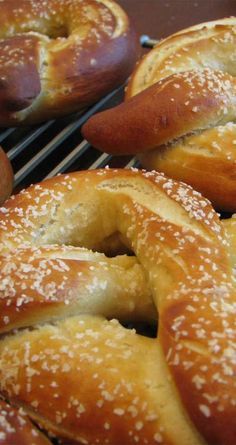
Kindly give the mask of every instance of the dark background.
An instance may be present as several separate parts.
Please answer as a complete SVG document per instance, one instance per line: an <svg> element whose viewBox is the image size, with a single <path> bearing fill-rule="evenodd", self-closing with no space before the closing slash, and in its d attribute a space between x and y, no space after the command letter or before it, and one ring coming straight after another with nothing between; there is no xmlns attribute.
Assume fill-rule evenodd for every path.
<svg viewBox="0 0 236 445"><path fill-rule="evenodd" d="M165 37L174 32L186 27L202 22L236 15L236 0L116 0L127 12L135 25L138 34L147 34L151 37L157 39Z"/></svg>

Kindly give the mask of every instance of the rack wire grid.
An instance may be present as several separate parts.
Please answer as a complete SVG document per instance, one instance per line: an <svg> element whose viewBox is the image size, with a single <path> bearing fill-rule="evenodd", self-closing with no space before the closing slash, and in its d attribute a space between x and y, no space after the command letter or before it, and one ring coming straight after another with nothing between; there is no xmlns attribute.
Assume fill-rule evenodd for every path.
<svg viewBox="0 0 236 445"><path fill-rule="evenodd" d="M0 130L0 143L2 147L7 154L12 164L14 173L14 193L32 184L54 176L58 174L73 171L101 168L106 166L123 168L138 167L137 159L126 156L113 156L99 151L90 145L81 135L81 128L88 118L96 113L119 104L124 99L124 84L108 94L98 102L89 108L81 112L62 118L48 121L40 125L27 127L8 128ZM146 36L141 36L140 43L143 47L151 48L158 42Z"/></svg>

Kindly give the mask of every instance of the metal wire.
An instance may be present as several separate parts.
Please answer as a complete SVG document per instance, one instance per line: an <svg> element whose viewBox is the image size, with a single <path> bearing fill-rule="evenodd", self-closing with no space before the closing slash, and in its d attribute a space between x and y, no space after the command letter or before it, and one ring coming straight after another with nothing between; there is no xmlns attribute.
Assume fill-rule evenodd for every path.
<svg viewBox="0 0 236 445"><path fill-rule="evenodd" d="M115 167L120 167L129 168L138 166L138 162L134 159L126 157L121 158L112 156L105 153L102 154L83 139L81 132L81 128L88 118L94 114L105 109L120 103L123 98L124 85L113 91L87 110L62 119L55 120L51 120L40 125L32 127L7 128L0 131L0 142L12 163L15 176L15 190L18 190L34 182L49 178L58 174L74 170L91 169L99 168L108 165ZM151 48L158 42L146 36L141 36L140 41L142 46Z"/></svg>

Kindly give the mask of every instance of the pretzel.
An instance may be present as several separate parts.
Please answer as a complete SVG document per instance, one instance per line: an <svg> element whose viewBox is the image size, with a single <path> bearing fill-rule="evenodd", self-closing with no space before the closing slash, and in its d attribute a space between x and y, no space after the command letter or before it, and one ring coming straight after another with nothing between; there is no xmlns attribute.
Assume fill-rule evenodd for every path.
<svg viewBox="0 0 236 445"><path fill-rule="evenodd" d="M11 164L6 154L2 148L0 146L0 204L2 204L10 195L12 191L13 187L13 172Z"/></svg>
<svg viewBox="0 0 236 445"><path fill-rule="evenodd" d="M180 32L163 40L143 58L132 75L127 88L125 103L115 108L94 116L84 125L83 134L94 146L106 152L118 154L137 154L142 165L147 169L156 169L175 179L187 182L209 199L218 210L232 212L236 212L236 156L235 152L236 134L236 79L235 47L236 41L236 18L230 18L198 25Z"/></svg>
<svg viewBox="0 0 236 445"><path fill-rule="evenodd" d="M51 246L41 246L36 248L18 248L11 251L11 255L0 258L0 282L5 283L0 287L2 298L0 302L1 315L0 320L0 333L7 331L12 328L27 326L33 324L73 315L75 313L87 313L94 314L101 313L108 318L118 317L124 322L130 322L134 320L140 322L150 321L155 322L157 317L145 276L140 265L133 257L121 256L114 258L108 258L103 254L99 253L95 254L87 249L73 248L66 246L55 247ZM12 282L8 283L9 271L12 267L12 260L14 256L14 268L11 272L11 279L14 283L14 294L13 301L9 304ZM58 294L52 290L52 274L45 274L45 269L53 271L54 280L57 284L57 288L61 289ZM65 282L65 269L60 267L65 263L70 269ZM22 286L28 289L26 301L22 295ZM18 305L23 306L23 313L19 310Z"/></svg>
<svg viewBox="0 0 236 445"><path fill-rule="evenodd" d="M12 444L23 445L50 445L50 443L45 436L38 431L30 421L22 409L17 409L11 406L4 401L0 399L0 441L1 445L8 445Z"/></svg>
<svg viewBox="0 0 236 445"><path fill-rule="evenodd" d="M235 76L236 71L235 64L235 35L236 17L226 18L202 23L182 30L162 40L147 54L143 58L138 65L131 78L127 88L126 95L127 98L132 97L160 80L177 73L194 70L203 69L207 67L213 70L219 70Z"/></svg>
<svg viewBox="0 0 236 445"><path fill-rule="evenodd" d="M134 65L137 56L135 35L127 16L120 6L111 0L20 0L1 0L0 5L0 122L0 126L13 126L21 124L30 124L63 115L83 109L126 80Z"/></svg>
<svg viewBox="0 0 236 445"><path fill-rule="evenodd" d="M223 225L207 200L187 185L170 180L160 173L131 170L102 169L59 176L34 185L8 200L0 212L1 284L1 309L0 328L5 334L0 341L0 392L12 403L22 407L33 420L60 439L82 444L119 444L232 445L236 440L235 417L235 291ZM117 319L107 319L107 298L116 300L118 294L115 285L108 297L91 309L97 293L109 289L109 275L116 276L112 269L115 264L124 266L127 261L140 263L139 275L144 275L148 288L146 294L152 297L159 319L157 338L148 338L122 326ZM114 253L128 250L137 258L116 257ZM108 247L110 240L112 258L106 258L102 251L109 253ZM126 305L123 310L129 319L131 309ZM75 298L76 289L81 304L76 307Z"/></svg>
<svg viewBox="0 0 236 445"><path fill-rule="evenodd" d="M233 215L231 218L225 219L222 220L226 234L229 240L229 244L230 254L232 265L235 271L235 275L236 273L236 215Z"/></svg>

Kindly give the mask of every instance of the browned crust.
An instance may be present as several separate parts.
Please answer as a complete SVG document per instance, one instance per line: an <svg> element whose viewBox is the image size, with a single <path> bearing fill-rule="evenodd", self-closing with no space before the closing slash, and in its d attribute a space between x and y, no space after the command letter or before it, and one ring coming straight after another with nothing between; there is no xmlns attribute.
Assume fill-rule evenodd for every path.
<svg viewBox="0 0 236 445"><path fill-rule="evenodd" d="M0 341L0 374L1 390L20 404L25 404L30 415L59 436L93 444L96 437L101 444L108 438L113 445L136 443L135 436L142 443L189 444L230 445L235 442L236 433L235 426L235 292L223 226L209 203L190 187L153 172L105 169L96 171L75 173L51 179L32 187L6 202L1 210L0 229L1 250L5 276L1 283L3 299L16 295L19 310L28 302L27 283L22 281L22 295L14 273L15 249L61 243L82 245L93 248L113 234L119 232L136 255L146 274L159 315L158 340L141 338L121 327L118 322L108 322L99 317L82 315L28 330L6 337ZM62 269L68 280L73 264L62 260L49 262L44 270L52 279L48 292L61 294L61 281L57 287L58 268ZM42 296L42 308L46 305L47 293ZM30 273L33 262L24 266Z"/></svg>
<svg viewBox="0 0 236 445"><path fill-rule="evenodd" d="M82 313L99 314L111 318L116 317L129 323L133 320L154 322L156 318L156 313L142 268L134 258L119 256L115 259L109 258L102 254L96 254L85 249L72 248L68 246L48 247L43 246L36 248L15 249L10 255L0 257L0 282L6 283L0 289L0 333L6 332L17 327L33 326L37 323L44 323ZM101 283L107 284L103 290ZM27 296L24 295L24 289L27 289ZM9 279L9 272L11 268L11 279ZM14 292L12 292L12 283L14 283ZM45 273L46 269L50 274Z"/></svg>
<svg viewBox="0 0 236 445"><path fill-rule="evenodd" d="M12 114L29 106L30 106L39 94L41 89L39 73L39 62L38 58L39 44L39 40L35 37L27 38L27 36L17 36L13 39L0 40L0 58L1 62L0 71L0 115L4 116L4 119L10 118ZM9 54L11 58L11 62L9 64Z"/></svg>
<svg viewBox="0 0 236 445"><path fill-rule="evenodd" d="M23 445L50 445L51 443L43 434L39 432L26 415L22 409L18 409L13 407L8 404L3 400L0 400L0 439L1 445L8 445L12 444Z"/></svg>
<svg viewBox="0 0 236 445"><path fill-rule="evenodd" d="M235 214L230 218L222 220L226 233L227 237L229 241L229 249L232 266L234 268L235 278L236 276L236 214Z"/></svg>
<svg viewBox="0 0 236 445"><path fill-rule="evenodd" d="M84 0L80 3L75 0L66 0L59 2L52 0L46 2L34 0L30 1L23 0L20 5L16 0L4 0L0 5L0 61L0 122L0 126L16 125L22 123L33 123L76 111L96 101L113 88L123 83L132 70L137 57L137 41L132 27L127 16L119 6L111 0Z"/></svg>
<svg viewBox="0 0 236 445"><path fill-rule="evenodd" d="M174 73L186 71L194 69L201 69L208 68L221 70L234 76L236 72L234 60L231 55L234 53L236 38L236 32L235 28L236 22L236 17L227 18L198 24L192 27L180 31L162 40L149 52L139 61L129 80L126 91L126 99L132 97L156 82Z"/></svg>
<svg viewBox="0 0 236 445"><path fill-rule="evenodd" d="M166 175L175 179L184 181L200 192L210 200L214 207L222 211L236 212L236 152L235 148L236 140L236 124L228 123L228 124L206 130L199 134L192 135L181 139L175 143L169 144L144 153L138 156L145 169L154 169L165 172Z"/></svg>
<svg viewBox="0 0 236 445"><path fill-rule="evenodd" d="M118 154L137 154L144 168L159 170L176 179L185 181L209 199L218 210L231 212L236 210L236 170L234 150L235 137L229 142L230 151L222 135L214 139L214 131L212 135L211 157L202 155L208 143L201 140L201 135L206 130L231 122L235 122L236 112L236 70L235 57L236 35L236 18L232 17L200 24L178 32L159 42L137 65L128 83L125 98L125 104L92 117L84 126L83 133L92 144L103 151ZM200 152L193 151L187 142L192 133L199 135L199 143L195 142ZM225 150L225 156L218 156L218 150Z"/></svg>
<svg viewBox="0 0 236 445"><path fill-rule="evenodd" d="M235 100L236 92L236 84L234 78L228 74L207 70L201 71L192 71L175 74L159 82L113 109L108 110L91 117L83 127L83 134L88 141L96 147L106 152L118 154L135 154L147 151L170 141L197 130L209 128L220 123L227 122L234 118L236 110Z"/></svg>
<svg viewBox="0 0 236 445"><path fill-rule="evenodd" d="M12 191L13 187L13 172L11 164L7 156L2 148L0 146L0 204L2 204L10 195Z"/></svg>

